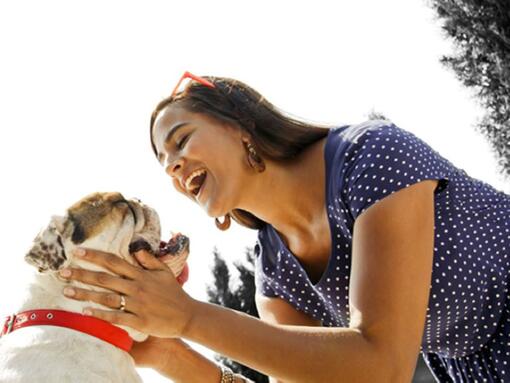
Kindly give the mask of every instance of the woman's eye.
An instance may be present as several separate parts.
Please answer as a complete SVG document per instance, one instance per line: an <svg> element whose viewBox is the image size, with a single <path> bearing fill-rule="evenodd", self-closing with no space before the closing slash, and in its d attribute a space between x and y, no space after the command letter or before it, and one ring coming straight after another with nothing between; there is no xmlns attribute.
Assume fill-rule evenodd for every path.
<svg viewBox="0 0 510 383"><path fill-rule="evenodd" d="M177 147L180 149L182 149L184 143L189 136L190 135L187 135L177 143Z"/></svg>

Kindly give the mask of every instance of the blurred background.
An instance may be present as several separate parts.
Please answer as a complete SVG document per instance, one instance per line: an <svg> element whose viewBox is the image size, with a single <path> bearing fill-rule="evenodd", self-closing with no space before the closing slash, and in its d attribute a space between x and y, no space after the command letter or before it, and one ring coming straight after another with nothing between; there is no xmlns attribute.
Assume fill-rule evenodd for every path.
<svg viewBox="0 0 510 383"><path fill-rule="evenodd" d="M0 231L4 248L0 270L0 317L16 312L28 276L36 271L22 260L37 232L47 224L52 214L63 214L68 206L93 191L120 191L127 197L137 197L158 210L163 226L163 237L170 237L170 231L180 231L191 238L190 277L184 289L196 299L208 300L207 285L214 285L223 274L212 275L217 251L231 270L230 286L234 291L241 281L235 262L246 258L246 250L254 246L257 232L232 224L229 230L222 233L200 207L176 192L152 153L149 141L149 117L156 104L170 93L185 69L195 74L233 77L250 85L276 106L301 120L339 125L364 121L373 113L381 113L400 127L415 133L460 169L510 194L509 183L503 179L500 151L476 127L487 112L472 88L467 88L440 60L457 49L443 31L435 7L417 0L334 2L320 0L299 2L169 1L32 1L0 2L0 153L2 217ZM140 375L149 383L169 381L152 370L139 368ZM192 342L192 346L212 359L215 352ZM434 381L424 375L419 382Z"/></svg>

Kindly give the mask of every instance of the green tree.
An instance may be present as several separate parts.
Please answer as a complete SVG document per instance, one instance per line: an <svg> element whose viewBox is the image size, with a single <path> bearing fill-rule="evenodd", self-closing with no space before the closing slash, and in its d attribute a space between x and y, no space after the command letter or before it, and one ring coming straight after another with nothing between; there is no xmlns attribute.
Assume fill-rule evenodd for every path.
<svg viewBox="0 0 510 383"><path fill-rule="evenodd" d="M447 37L453 39L456 50L453 55L446 55L441 58L442 64L454 71L458 79L466 86L474 91L482 106L486 109L486 113L477 124L479 131L487 138L497 155L497 161L501 173L507 177L510 173L510 69L510 1L506 0L428 0L428 4L437 11L437 19Z"/></svg>
<svg viewBox="0 0 510 383"><path fill-rule="evenodd" d="M231 290L231 275L228 266L215 247L213 251L214 261L212 269L215 284L206 286L207 293L209 302L233 309L250 315L259 318L255 303L254 256L254 249L247 247L245 251L245 262L237 261L233 263L236 268L239 275L239 283L236 289ZM230 368L234 371L258 383L268 383L269 380L267 376L244 365L218 354L214 355L215 360Z"/></svg>

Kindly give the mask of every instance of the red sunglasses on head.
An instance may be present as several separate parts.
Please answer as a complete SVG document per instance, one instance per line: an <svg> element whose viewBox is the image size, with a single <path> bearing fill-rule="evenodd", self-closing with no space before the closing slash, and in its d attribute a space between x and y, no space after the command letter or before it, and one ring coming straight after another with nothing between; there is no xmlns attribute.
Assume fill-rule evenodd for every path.
<svg viewBox="0 0 510 383"><path fill-rule="evenodd" d="M177 90L184 79L189 78L194 80L206 86L208 86L215 89L215 85L209 81L201 77L195 75L187 71L186 70L175 87L170 97L174 97L177 92Z"/></svg>

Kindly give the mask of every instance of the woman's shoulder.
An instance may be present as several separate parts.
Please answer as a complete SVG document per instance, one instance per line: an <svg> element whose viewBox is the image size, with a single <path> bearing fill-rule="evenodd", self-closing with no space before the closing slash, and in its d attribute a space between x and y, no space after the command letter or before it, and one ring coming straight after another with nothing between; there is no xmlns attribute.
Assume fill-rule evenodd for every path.
<svg viewBox="0 0 510 383"><path fill-rule="evenodd" d="M388 195L408 186L426 179L433 179L442 180L435 192L436 196L444 190L455 170L453 164L431 147L428 143L412 132L399 127L389 120L371 120L356 125L352 125L338 133L335 144L330 147L332 158L333 173L340 176L334 178L338 184L337 190L341 190L342 199L345 203L354 219L370 206Z"/></svg>
<svg viewBox="0 0 510 383"><path fill-rule="evenodd" d="M329 158L333 157L337 160L341 160L347 164L364 167L363 164L374 166L374 161L395 162L398 160L414 160L416 156L424 155L445 162L449 162L429 145L429 144L414 133L398 126L390 120L384 119L374 119L355 124L347 125L334 128L330 131L327 150Z"/></svg>
<svg viewBox="0 0 510 383"><path fill-rule="evenodd" d="M392 126L395 126L391 120L383 119L373 119L371 120L363 121L358 123L341 125L332 129L333 132L335 132L343 139L350 142L357 142L357 139L367 133L367 132L375 130L386 129Z"/></svg>
<svg viewBox="0 0 510 383"><path fill-rule="evenodd" d="M331 141L341 142L347 145L358 145L375 133L383 131L388 132L392 130L400 130L391 120L383 119L372 119L374 120L369 120L358 123L341 125L331 128L330 132L328 135Z"/></svg>
<svg viewBox="0 0 510 383"><path fill-rule="evenodd" d="M385 134L391 134L391 130L399 129L389 120L385 120L380 119L376 120L370 120L359 123L343 125L331 128L328 134L325 150L326 159L333 165L330 170L335 171L335 165L347 163L359 154L362 158L365 147L363 144L376 135Z"/></svg>

